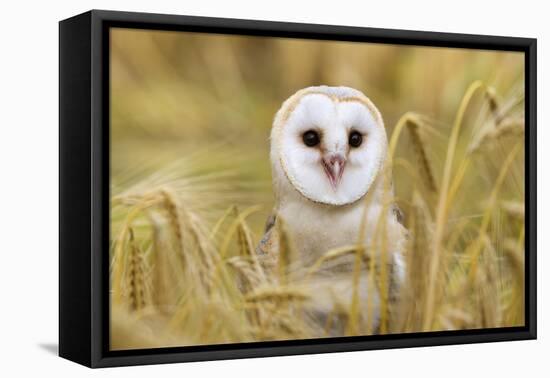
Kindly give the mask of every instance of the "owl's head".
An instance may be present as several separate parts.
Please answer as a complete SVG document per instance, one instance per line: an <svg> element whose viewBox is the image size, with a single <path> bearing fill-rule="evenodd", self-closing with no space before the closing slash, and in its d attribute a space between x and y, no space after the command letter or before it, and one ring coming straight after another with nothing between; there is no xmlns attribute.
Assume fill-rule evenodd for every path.
<svg viewBox="0 0 550 378"><path fill-rule="evenodd" d="M283 173L290 185L309 200L330 205L343 205L355 202L366 194L380 171L386 159L387 147L387 138L382 118L374 104L362 93L352 88L319 86L302 89L285 101L275 118L271 136L271 158L275 174Z"/></svg>

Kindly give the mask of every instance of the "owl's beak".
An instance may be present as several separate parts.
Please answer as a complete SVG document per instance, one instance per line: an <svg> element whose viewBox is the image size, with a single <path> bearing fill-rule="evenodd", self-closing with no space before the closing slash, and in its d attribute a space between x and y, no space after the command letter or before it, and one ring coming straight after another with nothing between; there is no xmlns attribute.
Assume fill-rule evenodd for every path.
<svg viewBox="0 0 550 378"><path fill-rule="evenodd" d="M331 154L323 157L322 161L323 167L331 185L334 190L337 190L338 185L341 180L344 170L346 161L345 157L339 154Z"/></svg>

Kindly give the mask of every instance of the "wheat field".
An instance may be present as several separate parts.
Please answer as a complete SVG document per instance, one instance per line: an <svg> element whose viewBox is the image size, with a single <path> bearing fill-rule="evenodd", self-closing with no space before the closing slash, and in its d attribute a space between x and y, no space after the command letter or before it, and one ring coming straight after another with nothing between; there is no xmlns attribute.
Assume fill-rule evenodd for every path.
<svg viewBox="0 0 550 378"><path fill-rule="evenodd" d="M373 288L382 291L379 328L357 322L356 306L337 310L346 322L346 336L518 326L524 324L524 240L525 236L524 63L520 53L330 42L116 29L111 33L111 160L110 337L112 350L307 338L329 335L329 323L322 330L304 315L303 307L309 296L307 287L293 285L284 275L284 266L274 272L265 272L254 253L273 203L270 178L268 137L272 119L281 102L298 89L314 84L347 85L364 91L382 111L388 133L396 202L404 213L409 236L405 257L408 270L397 301L390 300L388 276L379 258L372 258L372 247L327 251L311 269L345 253L354 253L374 274ZM283 258L279 265L289 264L292 252L283 224L279 224ZM349 277L356 284L361 277Z"/></svg>

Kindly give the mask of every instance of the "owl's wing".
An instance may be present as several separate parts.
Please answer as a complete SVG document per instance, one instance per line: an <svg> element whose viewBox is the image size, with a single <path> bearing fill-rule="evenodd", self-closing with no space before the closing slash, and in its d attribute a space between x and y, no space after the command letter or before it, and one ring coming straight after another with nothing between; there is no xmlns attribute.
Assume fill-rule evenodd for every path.
<svg viewBox="0 0 550 378"><path fill-rule="evenodd" d="M393 203L392 208L392 212L396 218L397 222L401 224L404 228L405 226L405 217L403 212L400 208L396 203Z"/></svg>
<svg viewBox="0 0 550 378"><path fill-rule="evenodd" d="M409 234L405 226L405 215L395 202L392 206L392 212L397 222L397 226L401 228L404 241L402 245L402 250L395 251L392 255L392 261L390 267L390 301L395 301L397 300L403 284L405 280L406 268L405 252L406 241L409 237Z"/></svg>
<svg viewBox="0 0 550 378"><path fill-rule="evenodd" d="M265 232L256 249L256 253L259 261L265 271L269 274L274 269L277 263L278 253L278 238L276 228L275 226L276 222L276 214L272 213L268 218L266 222Z"/></svg>
<svg viewBox="0 0 550 378"><path fill-rule="evenodd" d="M270 214L266 221L265 229L265 233L267 233L275 226L276 222L276 213L274 212L271 214Z"/></svg>

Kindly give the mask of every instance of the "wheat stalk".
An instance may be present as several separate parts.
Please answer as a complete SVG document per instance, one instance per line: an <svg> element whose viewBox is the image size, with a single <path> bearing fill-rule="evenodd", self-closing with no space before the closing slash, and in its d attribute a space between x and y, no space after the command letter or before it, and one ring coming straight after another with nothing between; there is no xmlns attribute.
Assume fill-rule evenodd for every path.
<svg viewBox="0 0 550 378"><path fill-rule="evenodd" d="M133 229L130 229L129 236L129 244L128 271L127 275L128 279L128 296L130 304L130 308L134 311L141 311L147 306L148 302L146 298L145 265L146 263L141 250L135 241Z"/></svg>
<svg viewBox="0 0 550 378"><path fill-rule="evenodd" d="M424 179L427 187L432 193L437 193L437 188L431 166L426 152L426 148L419 133L419 129L421 125L419 118L415 116L407 117L407 129L409 132L414 149L416 152L418 157L421 175Z"/></svg>

